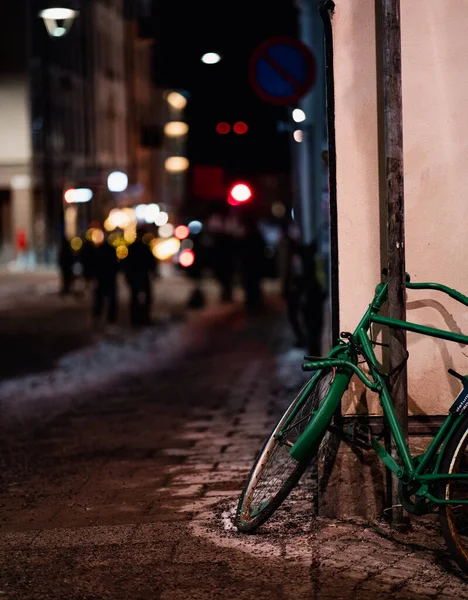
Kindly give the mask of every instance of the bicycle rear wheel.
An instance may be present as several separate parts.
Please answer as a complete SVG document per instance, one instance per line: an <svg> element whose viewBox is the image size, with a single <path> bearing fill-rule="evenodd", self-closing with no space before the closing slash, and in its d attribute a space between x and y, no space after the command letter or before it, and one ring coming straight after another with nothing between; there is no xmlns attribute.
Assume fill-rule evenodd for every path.
<svg viewBox="0 0 468 600"><path fill-rule="evenodd" d="M251 532L266 521L275 511L287 497L299 480L313 458L313 454L298 462L291 457L289 452L290 448L300 437L320 405L326 397L330 390L335 379L335 369L325 369L313 377L312 382L308 381L301 390L271 433L257 457L239 501L237 510L235 524L240 532ZM317 452L326 430L324 430L315 445L315 454ZM285 432L281 432L284 425L292 413L295 413ZM303 393L310 387L306 395Z"/></svg>
<svg viewBox="0 0 468 600"><path fill-rule="evenodd" d="M440 512L441 528L448 548L454 558L463 571L468 574L468 504L452 504L450 505L441 505ZM447 446L441 465L441 473L453 474L468 473L468 415L462 422ZM468 479L463 480L449 480L441 484L442 498L448 500L455 500L459 499L468 500Z"/></svg>

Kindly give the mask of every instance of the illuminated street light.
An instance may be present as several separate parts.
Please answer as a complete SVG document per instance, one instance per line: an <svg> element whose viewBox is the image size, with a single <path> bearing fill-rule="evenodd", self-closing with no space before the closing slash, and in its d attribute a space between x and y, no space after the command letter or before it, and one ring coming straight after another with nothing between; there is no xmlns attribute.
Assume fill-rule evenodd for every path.
<svg viewBox="0 0 468 600"><path fill-rule="evenodd" d="M165 168L167 172L174 173L178 173L187 170L189 166L189 162L187 158L180 156L173 156L166 159L165 164Z"/></svg>
<svg viewBox="0 0 468 600"><path fill-rule="evenodd" d="M169 93L166 99L172 108L180 110L184 109L187 103L186 99L183 95L178 92L173 92Z"/></svg>
<svg viewBox="0 0 468 600"><path fill-rule="evenodd" d="M113 171L108 177L107 183L109 191L114 192L123 192L127 188L128 184L128 177L125 173L118 171Z"/></svg>
<svg viewBox="0 0 468 600"><path fill-rule="evenodd" d="M79 15L78 11L63 7L54 7L52 8L44 9L39 13L39 17L43 19L45 25L49 35L52 37L62 37L67 34L71 27L74 19Z"/></svg>
<svg viewBox="0 0 468 600"><path fill-rule="evenodd" d="M298 123L302 122L306 120L306 116L305 112L301 109L295 108L292 112L292 117L294 121Z"/></svg>
<svg viewBox="0 0 468 600"><path fill-rule="evenodd" d="M296 142L301 143L303 140L303 131L298 129L293 132L293 137Z"/></svg>
<svg viewBox="0 0 468 600"><path fill-rule="evenodd" d="M93 196L92 190L88 188L69 188L64 194L64 199L67 204L81 203L85 203L91 200Z"/></svg>
<svg viewBox="0 0 468 600"><path fill-rule="evenodd" d="M206 64L215 64L221 61L221 57L218 53L214 52L207 52L209 53L205 53L201 58L201 61Z"/></svg>
<svg viewBox="0 0 468 600"><path fill-rule="evenodd" d="M242 203L247 201L251 199L252 195L252 191L248 185L244 183L238 183L233 185L229 193L229 198L232 199L233 203Z"/></svg>
<svg viewBox="0 0 468 600"><path fill-rule="evenodd" d="M164 129L164 133L169 137L181 137L187 134L189 128L187 123L180 121L172 121L165 124Z"/></svg>

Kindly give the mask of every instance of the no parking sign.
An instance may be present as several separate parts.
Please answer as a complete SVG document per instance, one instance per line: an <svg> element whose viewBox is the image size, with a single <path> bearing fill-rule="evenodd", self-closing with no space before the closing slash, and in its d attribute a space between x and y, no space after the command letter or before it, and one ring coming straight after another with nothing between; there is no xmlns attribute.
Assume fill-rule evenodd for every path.
<svg viewBox="0 0 468 600"><path fill-rule="evenodd" d="M249 65L249 77L251 85L257 94L265 101L277 105L286 105L293 104L310 90L315 83L317 71L315 58L309 48L297 39L285 36L281 36L267 39L255 49L251 57Z"/></svg>

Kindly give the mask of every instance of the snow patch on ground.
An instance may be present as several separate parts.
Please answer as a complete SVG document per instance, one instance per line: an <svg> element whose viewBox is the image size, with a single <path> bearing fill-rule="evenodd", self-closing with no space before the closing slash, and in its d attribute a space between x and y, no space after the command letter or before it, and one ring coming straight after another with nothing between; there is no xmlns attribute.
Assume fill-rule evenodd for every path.
<svg viewBox="0 0 468 600"><path fill-rule="evenodd" d="M189 315L185 323L171 325L170 328L152 327L137 332L125 331L104 337L91 346L68 354L58 361L55 369L42 373L29 375L0 382L0 410L3 418L12 418L20 420L34 416L40 411L42 418L51 418L73 407L73 399L77 394L92 393L98 390L102 386L126 376L132 376L152 371L156 373L170 367L178 357L191 348L203 337L203 330L209 322L221 318L234 308L212 306L201 313Z"/></svg>

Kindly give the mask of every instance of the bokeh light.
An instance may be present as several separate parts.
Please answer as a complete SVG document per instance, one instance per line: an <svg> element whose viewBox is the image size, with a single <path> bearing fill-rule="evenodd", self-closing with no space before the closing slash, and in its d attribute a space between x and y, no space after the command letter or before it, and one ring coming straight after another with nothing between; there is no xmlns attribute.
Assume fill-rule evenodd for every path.
<svg viewBox="0 0 468 600"><path fill-rule="evenodd" d="M102 244L105 238L104 233L101 229L95 228L93 228L88 231L92 232L90 234L90 238L92 242L96 245L98 245Z"/></svg>
<svg viewBox="0 0 468 600"><path fill-rule="evenodd" d="M244 202L248 200L252 197L252 192L248 185L242 183L238 183L233 186L230 191L230 195L235 201L240 202Z"/></svg>
<svg viewBox="0 0 468 600"><path fill-rule="evenodd" d="M111 210L107 219L106 219L104 227L109 231L117 228L124 229L136 221L135 216L133 209L129 208L120 209L116 208Z"/></svg>
<svg viewBox="0 0 468 600"><path fill-rule="evenodd" d="M106 219L104 222L103 226L106 231L112 231L116 228L113 223L110 219Z"/></svg>
<svg viewBox="0 0 468 600"><path fill-rule="evenodd" d="M221 61L221 55L216 52L208 52L204 54L203 54L201 58L201 61L205 64L215 64Z"/></svg>
<svg viewBox="0 0 468 600"><path fill-rule="evenodd" d="M295 130L293 133L293 137L296 142L301 143L303 140L303 131L301 130Z"/></svg>
<svg viewBox="0 0 468 600"><path fill-rule="evenodd" d="M125 173L118 171L114 171L108 176L107 183L109 191L114 192L123 192L127 188L128 184L128 177Z"/></svg>
<svg viewBox="0 0 468 600"><path fill-rule="evenodd" d="M167 239L158 240L152 247L153 254L157 259L162 260L166 260L170 258L176 254L180 249L180 241L176 238L172 237Z"/></svg>
<svg viewBox="0 0 468 600"><path fill-rule="evenodd" d="M146 205L145 217L145 221L150 224L151 223L156 223L156 221L157 217L160 212L160 207L156 204L148 204L150 205Z"/></svg>
<svg viewBox="0 0 468 600"><path fill-rule="evenodd" d="M193 265L195 258L194 254L192 250L185 250L180 254L179 258L179 262L181 266L186 267Z"/></svg>
<svg viewBox="0 0 468 600"><path fill-rule="evenodd" d="M165 124L164 129L164 133L169 137L180 137L186 135L188 132L189 127L187 123L180 121L172 121Z"/></svg>
<svg viewBox="0 0 468 600"><path fill-rule="evenodd" d="M123 245L119 245L116 249L116 254L118 259L121 260L125 259L128 255L129 252L127 246Z"/></svg>
<svg viewBox="0 0 468 600"><path fill-rule="evenodd" d="M81 203L85 203L91 200L93 196L92 190L88 188L71 188L66 190L64 194L64 199L67 204Z"/></svg>
<svg viewBox="0 0 468 600"><path fill-rule="evenodd" d="M124 232L123 236L126 243L131 244L136 240L137 234L136 230L136 226L135 224L131 224L131 225L127 227L124 231Z"/></svg>
<svg viewBox="0 0 468 600"><path fill-rule="evenodd" d="M174 233L175 237L176 237L180 240L182 240L188 237L190 233L190 231L188 227L184 225L180 225L175 228Z"/></svg>
<svg viewBox="0 0 468 600"><path fill-rule="evenodd" d="M195 235L200 233L202 231L203 227L203 226L201 222L197 220L192 220L188 225L188 227L190 231L190 233Z"/></svg>
<svg viewBox="0 0 468 600"><path fill-rule="evenodd" d="M223 135L228 134L231 128L228 122L219 122L216 126L216 130L218 134L221 134Z"/></svg>
<svg viewBox="0 0 468 600"><path fill-rule="evenodd" d="M146 204L135 205L134 209L137 221L145 221L147 206Z"/></svg>
<svg viewBox="0 0 468 600"><path fill-rule="evenodd" d="M306 115L304 111L301 109L297 108L292 111L292 117L294 121L298 123L302 122L306 120Z"/></svg>
<svg viewBox="0 0 468 600"><path fill-rule="evenodd" d="M286 212L286 208L284 204L280 202L274 202L272 205L271 210L272 214L277 218L281 218L285 216Z"/></svg>
<svg viewBox="0 0 468 600"><path fill-rule="evenodd" d="M71 241L70 243L71 247L74 251L78 251L82 248L83 244L83 240L79 237L74 237Z"/></svg>
<svg viewBox="0 0 468 600"><path fill-rule="evenodd" d="M246 123L241 121L240 122L236 122L233 127L234 132L237 134L242 135L248 132L248 127Z"/></svg>
<svg viewBox="0 0 468 600"><path fill-rule="evenodd" d="M164 211L160 211L156 216L155 221L154 220L155 225L160 226L164 225L168 222L169 218L169 217L168 213Z"/></svg>
<svg viewBox="0 0 468 600"><path fill-rule="evenodd" d="M167 223L158 228L158 235L162 238L168 238L173 236L174 232L174 226L171 224Z"/></svg>
<svg viewBox="0 0 468 600"><path fill-rule="evenodd" d="M171 106L176 109L181 110L186 106L187 102L186 98L181 94L177 92L173 91L168 94L166 100L167 98L167 101L170 105Z"/></svg>
<svg viewBox="0 0 468 600"><path fill-rule="evenodd" d="M189 166L189 162L187 158L182 156L173 156L166 159L165 164L165 169L170 173L178 173L187 170Z"/></svg>

